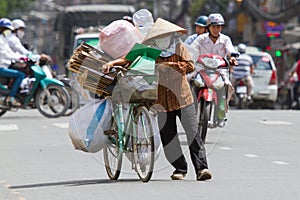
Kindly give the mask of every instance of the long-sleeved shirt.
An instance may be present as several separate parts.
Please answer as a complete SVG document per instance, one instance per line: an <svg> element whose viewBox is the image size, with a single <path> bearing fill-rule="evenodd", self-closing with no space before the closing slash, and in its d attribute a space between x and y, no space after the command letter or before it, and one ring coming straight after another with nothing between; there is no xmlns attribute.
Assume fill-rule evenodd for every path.
<svg viewBox="0 0 300 200"><path fill-rule="evenodd" d="M189 105L193 103L193 97L190 89L189 84L186 78L186 73L192 72L194 69L194 64L188 51L184 45L180 44L179 43L176 53L169 57L159 57L156 61L157 64L167 62L171 62L175 64L171 65L164 65L162 68L158 67L159 73L158 98L158 100L154 103L158 104L157 109L158 111L167 112L174 111Z"/></svg>
<svg viewBox="0 0 300 200"><path fill-rule="evenodd" d="M198 34L193 34L189 36L184 42L185 44L190 45L191 45L194 40L198 37Z"/></svg>
<svg viewBox="0 0 300 200"><path fill-rule="evenodd" d="M15 52L17 52L21 54L25 55L29 54L29 52L22 44L20 40L15 33L11 33L7 38L10 48Z"/></svg>
<svg viewBox="0 0 300 200"><path fill-rule="evenodd" d="M8 43L7 38L2 34L0 34L0 68L6 68L13 62L11 61L16 61L20 59L23 56L18 53L15 53L10 47Z"/></svg>
<svg viewBox="0 0 300 200"><path fill-rule="evenodd" d="M206 54L215 54L220 56L225 57L229 54L236 51L234 48L232 43L230 37L221 33L220 34L215 44L209 37L209 33L205 33L198 36L191 45L192 47L197 49L199 51L199 55Z"/></svg>

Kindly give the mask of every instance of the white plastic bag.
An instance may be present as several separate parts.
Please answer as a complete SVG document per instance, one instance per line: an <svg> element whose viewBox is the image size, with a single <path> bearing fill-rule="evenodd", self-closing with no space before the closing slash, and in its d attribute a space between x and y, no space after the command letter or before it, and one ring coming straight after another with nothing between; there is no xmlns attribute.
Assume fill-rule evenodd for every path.
<svg viewBox="0 0 300 200"><path fill-rule="evenodd" d="M133 21L134 25L138 28L143 35L143 36L147 35L148 32L153 25L154 23L153 17L151 12L146 9L141 9L139 10L133 14Z"/></svg>
<svg viewBox="0 0 300 200"><path fill-rule="evenodd" d="M72 141L73 146L77 149L82 151L94 153L100 151L105 145L108 141L107 137L104 135L104 131L111 129L112 119L112 108L111 101L108 99L99 100L91 101L86 104L80 109L73 114L70 119L69 128L69 135Z"/></svg>
<svg viewBox="0 0 300 200"><path fill-rule="evenodd" d="M102 50L114 59L116 59L126 55L131 49L134 45L136 43L141 43L143 39L143 38L142 34L138 31L138 29L129 22L125 20L116 20L104 28L100 31L100 45Z"/></svg>

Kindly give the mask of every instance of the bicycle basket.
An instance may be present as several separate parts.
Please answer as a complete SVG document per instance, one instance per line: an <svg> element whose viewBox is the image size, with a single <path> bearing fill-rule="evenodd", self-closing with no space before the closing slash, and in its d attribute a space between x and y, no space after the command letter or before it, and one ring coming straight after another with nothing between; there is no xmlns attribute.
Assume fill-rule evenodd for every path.
<svg viewBox="0 0 300 200"><path fill-rule="evenodd" d="M99 71L97 71L93 69L82 66L80 69L81 75L77 77L79 83L83 88L101 96L111 96L112 92L117 80L116 79L116 73L113 73L105 74Z"/></svg>
<svg viewBox="0 0 300 200"><path fill-rule="evenodd" d="M123 101L133 103L154 101L157 100L158 74L157 70L155 68L155 60L146 56L138 56L133 63L129 66L129 70L123 77L118 80L118 85L113 89L117 92L121 92Z"/></svg>

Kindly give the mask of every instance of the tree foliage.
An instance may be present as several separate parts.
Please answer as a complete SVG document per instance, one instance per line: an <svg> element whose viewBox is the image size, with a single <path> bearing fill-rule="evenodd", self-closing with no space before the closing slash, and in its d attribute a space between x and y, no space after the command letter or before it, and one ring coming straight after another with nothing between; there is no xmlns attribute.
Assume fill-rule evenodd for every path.
<svg viewBox="0 0 300 200"><path fill-rule="evenodd" d="M35 1L36 0L1 0L0 3L0 17L10 17L13 13L17 12L21 12L27 9L30 4L31 3Z"/></svg>
<svg viewBox="0 0 300 200"><path fill-rule="evenodd" d="M207 0L195 0L194 2L193 0L190 8L190 16L192 19L196 19L199 15L201 15L202 10L203 6L206 1Z"/></svg>
<svg viewBox="0 0 300 200"><path fill-rule="evenodd" d="M191 6L190 9L190 17L192 18L193 22L198 16L203 15L208 15L214 12L220 12L221 14L225 14L228 4L229 0L192 0Z"/></svg>

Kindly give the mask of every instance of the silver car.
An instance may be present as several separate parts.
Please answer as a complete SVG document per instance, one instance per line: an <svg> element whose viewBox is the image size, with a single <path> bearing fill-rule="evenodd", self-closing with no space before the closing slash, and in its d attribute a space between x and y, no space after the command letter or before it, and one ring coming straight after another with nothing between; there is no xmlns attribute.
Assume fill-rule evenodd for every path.
<svg viewBox="0 0 300 200"><path fill-rule="evenodd" d="M252 108L269 108L273 109L275 108L275 104L277 97L278 89L277 70L274 62L270 54L266 52L256 51L251 50L253 51L246 51L246 53L250 55L252 58L255 65L254 72L253 76L252 74L254 84L253 93L253 97L252 95L253 102L251 105Z"/></svg>

